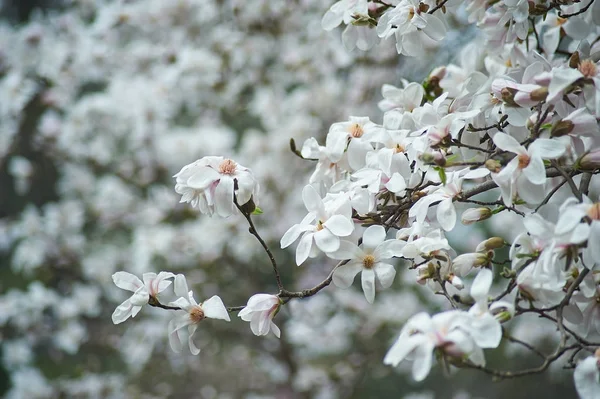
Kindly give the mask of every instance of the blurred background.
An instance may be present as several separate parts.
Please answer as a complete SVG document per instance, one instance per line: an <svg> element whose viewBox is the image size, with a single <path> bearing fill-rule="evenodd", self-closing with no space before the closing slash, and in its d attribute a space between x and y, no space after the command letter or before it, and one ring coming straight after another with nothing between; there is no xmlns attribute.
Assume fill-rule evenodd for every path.
<svg viewBox="0 0 600 399"><path fill-rule="evenodd" d="M329 287L317 296L285 306L274 321L282 328L282 338L253 336L248 325L232 314L232 323L206 320L194 336L201 355L173 354L166 339L170 311L145 307L135 319L113 326L109 315L129 294L113 285L111 275L121 269L136 274L162 270L185 274L198 300L217 294L230 306L242 305L256 292L277 292L269 261L239 215L223 219L200 215L186 204L179 204L172 176L186 164L206 155L223 155L253 170L261 185L260 206L265 213L255 218L262 236L270 243L281 266L285 287L296 290L311 287L327 276L334 263L322 257L295 267L293 251L278 250L280 236L305 215L300 193L314 165L297 158L288 148L291 137L300 145L312 135L322 142L331 123L364 114L381 123L376 107L382 83L400 85L401 78L421 81L433 67L449 62L471 32L459 23L441 48L430 48L423 60L400 60L391 42L364 53L349 53L341 46L340 31L323 32L319 22L333 0L1 0L0 13L0 395L9 398L435 398L575 397L570 374L556 367L544 376L500 383L470 370L446 375L436 366L426 381L417 385L408 375L409 363L393 370L381 361L407 318L421 310L439 311L447 306L428 289L415 284L415 275L400 264L394 287L378 294L374 306L367 303L359 287L346 290ZM471 252L490 230L510 238L506 220L477 229L459 229L455 248ZM536 365L536 359L523 356L517 347L503 347L485 354L490 365L506 369ZM512 326L524 337L551 351L554 334L551 325L522 323Z"/></svg>

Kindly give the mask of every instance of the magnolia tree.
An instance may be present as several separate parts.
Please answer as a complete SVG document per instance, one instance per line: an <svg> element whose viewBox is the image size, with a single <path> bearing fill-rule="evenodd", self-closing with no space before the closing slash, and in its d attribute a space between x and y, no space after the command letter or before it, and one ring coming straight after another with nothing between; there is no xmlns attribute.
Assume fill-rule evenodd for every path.
<svg viewBox="0 0 600 399"><path fill-rule="evenodd" d="M187 210L198 213L205 232L231 225L230 246L243 248L250 237L262 254L253 261L273 275L271 283L240 285L233 300L226 286L214 286L197 296L187 283L193 274L168 267L158 273L149 262L111 275L116 287L132 292L112 313L113 324L138 322L135 318L146 305L165 312L150 324L175 352L199 354L204 347L195 334L207 324L230 322L235 316L248 323L253 335L282 338L302 332L301 312L292 311L281 331L280 315L297 304L350 288L358 276L365 303L364 313L377 320L378 304L395 283L397 268L425 301L440 299L437 313L417 311L407 316L384 356L373 361L392 367L409 364L414 381L423 381L436 366L457 376L467 368L503 381L551 371L557 365L572 374L577 393L583 399L600 398L600 278L596 270L600 264L599 140L600 94L600 4L592 1L390 1L342 0L328 8L318 5L321 28L328 32L343 24L342 45L356 56L342 68L377 68L360 62L360 51L385 54L385 42L392 41L400 57L420 57L451 34L456 25L472 25L476 33L455 64L435 66L421 83L402 80L401 85L382 84L379 117L355 116L331 124L325 139L310 137L298 146L302 133L290 134L271 113L278 113L278 103L257 107L280 141L290 144L284 159L291 165L296 156L315 169L305 180L289 168L274 171L272 165L260 163L261 145L241 145L237 157L221 156L216 148L190 164L179 163L174 190L186 207L173 214L163 207L157 214L180 219ZM533 367L504 368L486 365L486 357L505 342L538 359ZM305 278L306 286L292 288L290 275L297 266L310 275L311 265L329 265L324 279ZM285 189L304 202L304 216L275 208L276 199ZM97 19L95 28L106 34L106 28L129 23L136 14L118 12ZM56 157L91 157L85 145L73 151L66 142L52 148ZM14 180L27 184L28 162L12 158ZM171 71L182 91L201 84L182 70ZM478 241L456 239L462 225L472 225ZM133 170L146 170L154 155L146 153L132 163ZM530 331L548 331L554 347L549 350ZM281 233L261 220L276 214ZM106 169L110 151L90 166ZM126 223L127 209L113 216L112 223ZM154 130L153 117L141 110L147 129ZM343 114L344 100L332 97L330 102ZM131 169L118 170L118 178L127 182ZM391 307L405 304L387 302L384 311L393 318ZM45 122L49 137L57 117ZM140 250L161 244L162 235ZM173 228L169 239L176 244L179 232ZM61 102L60 91L45 101ZM156 139L142 131L140 142ZM241 290L248 303L235 303ZM194 246L193 231L182 233ZM153 103L152 112L170 112ZM149 82L144 92L162 88ZM475 230L479 223L496 228ZM295 248L291 258L281 249ZM339 339L344 335L338 330L331 337ZM471 252L458 254L472 243ZM167 62L178 62L167 52ZM126 120L127 108L118 115ZM261 176L277 177L261 182Z"/></svg>

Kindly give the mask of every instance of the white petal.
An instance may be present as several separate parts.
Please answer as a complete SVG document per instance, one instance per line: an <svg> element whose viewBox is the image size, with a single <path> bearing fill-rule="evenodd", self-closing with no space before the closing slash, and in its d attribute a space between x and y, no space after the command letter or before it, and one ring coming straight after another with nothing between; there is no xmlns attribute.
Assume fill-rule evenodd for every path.
<svg viewBox="0 0 600 399"><path fill-rule="evenodd" d="M321 23L322 28L327 31L330 31L340 25L343 19L343 14L335 13L330 10L328 10L323 17Z"/></svg>
<svg viewBox="0 0 600 399"><path fill-rule="evenodd" d="M494 135L493 140L497 147L505 151L516 153L521 153L525 152L525 148L521 146L517 140L505 133L498 132Z"/></svg>
<svg viewBox="0 0 600 399"><path fill-rule="evenodd" d="M112 320L115 325L123 322L127 320L132 315L134 306L131 303L129 299L127 299L115 309L112 315ZM137 307L139 312L139 310L142 307Z"/></svg>
<svg viewBox="0 0 600 399"><path fill-rule="evenodd" d="M537 139L530 145L529 150L532 156L536 155L544 159L553 159L558 158L562 156L566 150L565 145L561 142L557 140L547 139Z"/></svg>
<svg viewBox="0 0 600 399"><path fill-rule="evenodd" d="M318 219L325 218L325 212L323 204L321 197L313 186L308 185L304 187L302 192L302 196L305 206L308 211L313 213Z"/></svg>
<svg viewBox="0 0 600 399"><path fill-rule="evenodd" d="M334 252L326 254L327 256L333 259L343 260L350 259L356 259L360 256L363 255L363 251L357 246L353 243L345 240L340 240L340 245L338 249Z"/></svg>
<svg viewBox="0 0 600 399"><path fill-rule="evenodd" d="M352 221L344 216L340 215L333 215L323 224L330 232L339 237L345 237L351 234L354 230L354 225Z"/></svg>
<svg viewBox="0 0 600 399"><path fill-rule="evenodd" d="M438 222L445 231L449 231L453 229L455 225L456 221L456 211L453 203L452 198L448 198L441 201L438 205L436 214Z"/></svg>
<svg viewBox="0 0 600 399"><path fill-rule="evenodd" d="M369 303L373 303L375 295L375 272L371 269L363 269L361 275L361 279L362 287L365 297Z"/></svg>
<svg viewBox="0 0 600 399"><path fill-rule="evenodd" d="M297 247L296 252L296 261L297 265L302 264L308 257L310 253L313 241L314 233L308 232L303 235Z"/></svg>
<svg viewBox="0 0 600 399"><path fill-rule="evenodd" d="M483 302L487 305L487 298L493 279L493 274L491 270L487 269L481 269L474 280L472 284L470 292L472 297L478 302Z"/></svg>
<svg viewBox="0 0 600 399"><path fill-rule="evenodd" d="M286 231L286 232L281 239L280 244L282 249L286 248L290 245L295 241L296 241L299 236L306 231L311 230L315 227L307 224L296 224Z"/></svg>
<svg viewBox="0 0 600 399"><path fill-rule="evenodd" d="M114 284L119 288L134 292L144 285L140 279L134 275L130 273L122 271L120 271L113 274L112 277Z"/></svg>
<svg viewBox="0 0 600 399"><path fill-rule="evenodd" d="M194 189L203 190L210 186L214 181L219 180L221 176L218 172L213 169L209 167L202 167L187 180L186 184L190 187Z"/></svg>
<svg viewBox="0 0 600 399"><path fill-rule="evenodd" d="M403 241L395 239L384 241L384 242L377 247L373 253L377 261L387 259L394 257L401 257L403 249L405 247L406 243Z"/></svg>
<svg viewBox="0 0 600 399"><path fill-rule="evenodd" d="M333 234L327 229L323 229L318 231L314 234L315 243L320 250L326 253L333 252L338 250L340 245L340 241L339 237Z"/></svg>
<svg viewBox="0 0 600 399"><path fill-rule="evenodd" d="M204 312L205 316L209 318L220 319L227 321L230 321L230 318L226 308L223 303L220 297L215 295L203 302L201 306Z"/></svg>
<svg viewBox="0 0 600 399"><path fill-rule="evenodd" d="M362 243L363 247L367 252L375 250L378 246L384 242L386 238L386 232L384 227L379 225L374 225L369 227L364 231Z"/></svg>
<svg viewBox="0 0 600 399"><path fill-rule="evenodd" d="M234 190L234 182L232 178L228 177L223 177L220 181L215 190L215 208L218 215L222 217L226 217L231 215L234 211L235 207L233 200Z"/></svg>
<svg viewBox="0 0 600 399"><path fill-rule="evenodd" d="M426 342L418 347L416 347L414 357L412 371L413 378L418 382L424 380L430 372L432 363L432 356L433 344L430 342Z"/></svg>
<svg viewBox="0 0 600 399"><path fill-rule="evenodd" d="M193 355L197 355L200 353L200 349L196 347L195 343L193 341L193 336L197 328L197 325L190 325L188 328L188 345L192 354Z"/></svg>
<svg viewBox="0 0 600 399"><path fill-rule="evenodd" d="M281 334L279 327L272 321L269 323L271 323L270 327L274 334L277 338L280 338Z"/></svg>
<svg viewBox="0 0 600 399"><path fill-rule="evenodd" d="M189 290L185 276L183 274L179 274L175 276L174 286L174 290L175 294L179 297L186 297L188 294Z"/></svg>
<svg viewBox="0 0 600 399"><path fill-rule="evenodd" d="M381 285L384 289L390 287L393 283L396 272L395 268L390 264L380 262L375 265L374 270L375 274Z"/></svg>
<svg viewBox="0 0 600 399"><path fill-rule="evenodd" d="M363 268L361 263L355 262L351 262L347 264L339 267L334 271L332 281L337 287L345 289L351 286L356 276Z"/></svg>
<svg viewBox="0 0 600 399"><path fill-rule="evenodd" d="M546 179L545 167L542 158L536 156L532 156L529 163L527 167L523 169L523 173L531 183L539 185L545 183Z"/></svg>

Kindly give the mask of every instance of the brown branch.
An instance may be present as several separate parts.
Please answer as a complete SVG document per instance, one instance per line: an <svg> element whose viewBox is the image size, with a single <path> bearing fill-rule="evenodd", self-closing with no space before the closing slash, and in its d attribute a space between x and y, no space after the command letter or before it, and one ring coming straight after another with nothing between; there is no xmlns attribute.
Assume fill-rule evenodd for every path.
<svg viewBox="0 0 600 399"><path fill-rule="evenodd" d="M331 284L334 272L337 268L342 266L346 264L350 260L343 260L336 265L332 270L326 279L312 288L299 291L295 291L281 290L278 296L281 298L290 298L288 299L296 298L300 298L300 299L312 296Z"/></svg>
<svg viewBox="0 0 600 399"><path fill-rule="evenodd" d="M594 0L590 0L590 2L583 8L576 12L569 14L563 14L562 11L559 11L558 16L561 18L567 18L579 15L585 13L590 7L594 2Z"/></svg>

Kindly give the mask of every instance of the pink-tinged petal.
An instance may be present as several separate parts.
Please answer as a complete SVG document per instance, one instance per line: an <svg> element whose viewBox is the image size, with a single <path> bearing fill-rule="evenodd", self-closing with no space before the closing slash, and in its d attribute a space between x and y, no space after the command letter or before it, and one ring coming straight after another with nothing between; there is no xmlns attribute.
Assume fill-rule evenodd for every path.
<svg viewBox="0 0 600 399"><path fill-rule="evenodd" d="M333 252L338 250L340 245L340 238L327 229L323 229L318 231L314 234L315 243L320 250L326 253Z"/></svg>
<svg viewBox="0 0 600 399"><path fill-rule="evenodd" d="M578 206L574 206L568 208L562 212L557 222L555 232L558 236L566 233L574 229L577 225L581 223L581 220L586 214L585 210Z"/></svg>
<svg viewBox="0 0 600 399"><path fill-rule="evenodd" d="M374 225L369 227L364 231L363 236L362 244L365 251L370 252L374 251L377 247L385 241L386 237L386 232L384 227L379 225Z"/></svg>
<svg viewBox="0 0 600 399"><path fill-rule="evenodd" d="M122 271L113 274L112 277L114 284L118 287L122 289L130 291L135 292L144 285L142 281L137 277L130 273Z"/></svg>
<svg viewBox="0 0 600 399"><path fill-rule="evenodd" d="M217 171L209 167L202 167L189 178L186 183L191 188L199 190L203 190L207 188L215 181L220 180L221 176Z"/></svg>
<svg viewBox="0 0 600 399"><path fill-rule="evenodd" d="M361 275L361 279L362 287L365 297L369 303L374 303L375 291L376 291L375 286L375 272L371 269L363 269Z"/></svg>
<svg viewBox="0 0 600 399"><path fill-rule="evenodd" d="M219 296L214 295L202 303L202 308L206 317L215 319L219 319L227 321L230 321L230 318L226 308L223 303Z"/></svg>
<svg viewBox="0 0 600 399"><path fill-rule="evenodd" d="M538 156L544 159L553 159L558 158L562 156L566 150L565 145L561 142L557 140L549 139L537 139L529 146L529 151L532 156Z"/></svg>
<svg viewBox="0 0 600 399"><path fill-rule="evenodd" d="M302 192L302 196L306 209L320 219L325 219L326 214L324 208L323 202L321 197L313 186L308 185L304 187Z"/></svg>
<svg viewBox="0 0 600 399"><path fill-rule="evenodd" d="M193 324L195 325L192 325L188 326L188 345L192 354L193 355L197 355L200 353L200 349L198 348L197 347L193 341L193 336L197 328L197 325Z"/></svg>
<svg viewBox="0 0 600 399"><path fill-rule="evenodd" d="M449 231L453 229L455 225L456 221L456 211L453 203L452 198L448 198L441 201L438 205L436 214L438 222L445 231Z"/></svg>
<svg viewBox="0 0 600 399"><path fill-rule="evenodd" d="M493 274L491 270L487 269L481 269L474 280L471 287L470 293L473 298L478 302L483 302L487 305L487 298L493 279Z"/></svg>
<svg viewBox="0 0 600 399"><path fill-rule="evenodd" d="M530 158L528 166L523 169L523 173L528 180L534 184L544 184L546 180L546 173L544 164L541 157L534 156Z"/></svg>
<svg viewBox="0 0 600 399"><path fill-rule="evenodd" d="M275 305L279 303L279 297L269 294L256 294L248 299L247 307L255 311L259 311L268 310Z"/></svg>
<svg viewBox="0 0 600 399"><path fill-rule="evenodd" d="M517 140L505 133L498 132L494 135L493 140L496 146L502 150L520 154L526 152L525 148L519 144Z"/></svg>
<svg viewBox="0 0 600 399"><path fill-rule="evenodd" d="M328 253L327 256L333 259L343 260L350 259L356 259L363 255L363 252L358 246L351 242L343 240L340 240L340 245L338 249L334 252Z"/></svg>
<svg viewBox="0 0 600 399"><path fill-rule="evenodd" d="M314 233L308 232L302 236L297 247L296 254L296 262L298 266L304 262L308 257L310 253L313 241Z"/></svg>
<svg viewBox="0 0 600 399"><path fill-rule="evenodd" d="M233 179L225 175L220 181L215 190L215 209L218 215L224 217L230 216L234 212L235 206L233 201L234 187L234 183Z"/></svg>
<svg viewBox="0 0 600 399"><path fill-rule="evenodd" d="M174 290L175 294L179 297L185 297L189 294L189 290L185 276L183 274L179 274L175 276L174 286Z"/></svg>
<svg viewBox="0 0 600 399"><path fill-rule="evenodd" d="M425 336L421 334L417 334L409 337L405 337L401 335L388 351L385 356L383 362L389 365L396 366L403 360L416 348L420 346L424 346L429 344L429 339ZM431 352L429 354L431 357ZM431 350L433 350L432 346Z"/></svg>
<svg viewBox="0 0 600 399"><path fill-rule="evenodd" d="M333 272L332 281L337 287L345 289L351 286L356 276L363 268L362 263L356 262L350 262L347 264L339 267Z"/></svg>
<svg viewBox="0 0 600 399"><path fill-rule="evenodd" d="M354 230L354 225L352 221L348 218L340 214L331 216L323 225L327 228L321 231L328 230L335 235L339 237L345 237L350 235Z"/></svg>
<svg viewBox="0 0 600 399"><path fill-rule="evenodd" d="M374 270L375 274L381 285L383 289L389 288L392 284L394 280L396 272L395 268L392 265L385 263L380 262L375 265Z"/></svg>
<svg viewBox="0 0 600 399"><path fill-rule="evenodd" d="M127 299L115 309L112 315L112 320L115 325L121 323L125 321L132 316L134 306L131 303L129 299Z"/></svg>
<svg viewBox="0 0 600 399"><path fill-rule="evenodd" d="M153 292L150 293L152 294L154 293L157 294L163 291L167 288L172 284L172 281L168 279L170 279L175 277L176 276L172 273L163 271L159 273L156 279L153 284Z"/></svg>
<svg viewBox="0 0 600 399"><path fill-rule="evenodd" d="M280 244L282 249L287 247L293 243L301 234L307 231L314 229L314 226L306 224L296 224L286 231L286 232L281 239Z"/></svg>
<svg viewBox="0 0 600 399"><path fill-rule="evenodd" d="M434 345L430 341L426 341L415 349L412 370L412 375L415 381L419 382L425 379L429 373L431 369L432 361L432 350L434 349Z"/></svg>
<svg viewBox="0 0 600 399"><path fill-rule="evenodd" d="M384 242L377 247L373 253L373 255L376 259L378 261L392 258L393 257L398 257L402 256L402 252L407 242L395 239L384 241Z"/></svg>
<svg viewBox="0 0 600 399"><path fill-rule="evenodd" d="M274 334L277 338L280 338L281 334L279 327L272 321L271 322L270 327Z"/></svg>

